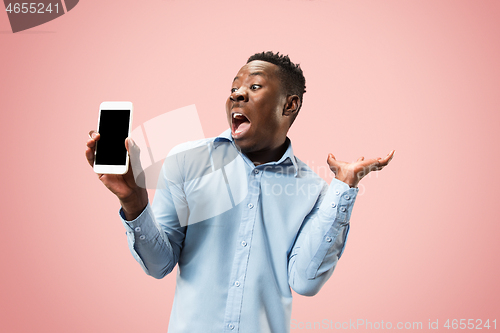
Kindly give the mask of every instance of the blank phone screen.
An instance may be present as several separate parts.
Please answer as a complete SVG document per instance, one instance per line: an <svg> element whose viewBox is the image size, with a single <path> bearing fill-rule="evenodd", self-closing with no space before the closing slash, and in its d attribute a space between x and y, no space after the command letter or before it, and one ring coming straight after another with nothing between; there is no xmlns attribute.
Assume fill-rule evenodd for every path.
<svg viewBox="0 0 500 333"><path fill-rule="evenodd" d="M126 163L127 152L125 146L125 139L127 138L129 131L130 110L101 110L100 117L99 127L98 131L101 137L97 143L95 164L102 165L125 165Z"/></svg>

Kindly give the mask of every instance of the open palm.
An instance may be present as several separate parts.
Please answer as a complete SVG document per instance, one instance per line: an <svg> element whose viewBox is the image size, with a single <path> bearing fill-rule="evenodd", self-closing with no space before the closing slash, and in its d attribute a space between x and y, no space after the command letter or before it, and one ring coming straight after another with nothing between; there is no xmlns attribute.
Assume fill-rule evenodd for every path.
<svg viewBox="0 0 500 333"><path fill-rule="evenodd" d="M384 158L380 158L364 159L364 157L360 157L357 161L349 163L342 161L338 161L333 154L329 154L328 157L327 162L330 168L335 174L336 178L344 182L352 187L356 187L360 180L370 172L380 170L387 166L394 156L395 150L393 150Z"/></svg>

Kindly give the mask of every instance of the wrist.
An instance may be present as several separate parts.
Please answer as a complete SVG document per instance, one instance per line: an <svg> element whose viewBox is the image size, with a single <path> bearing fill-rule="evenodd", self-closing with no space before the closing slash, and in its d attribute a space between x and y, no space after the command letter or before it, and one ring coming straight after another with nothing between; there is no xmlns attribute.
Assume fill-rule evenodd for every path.
<svg viewBox="0 0 500 333"><path fill-rule="evenodd" d="M359 181L357 181L351 178L347 177L337 177L335 178L343 182L349 186L350 188L354 188L358 186Z"/></svg>
<svg viewBox="0 0 500 333"><path fill-rule="evenodd" d="M135 193L124 199L120 199L120 203L127 221L135 220L142 212L146 207L148 203L148 195L146 189L142 189L137 193Z"/></svg>

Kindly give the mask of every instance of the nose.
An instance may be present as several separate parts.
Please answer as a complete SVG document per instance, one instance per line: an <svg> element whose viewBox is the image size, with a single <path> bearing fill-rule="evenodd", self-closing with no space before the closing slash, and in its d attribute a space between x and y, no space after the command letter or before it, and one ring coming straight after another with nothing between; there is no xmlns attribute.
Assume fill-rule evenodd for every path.
<svg viewBox="0 0 500 333"><path fill-rule="evenodd" d="M230 98L233 101L247 101L247 95L245 89L241 88L231 93Z"/></svg>

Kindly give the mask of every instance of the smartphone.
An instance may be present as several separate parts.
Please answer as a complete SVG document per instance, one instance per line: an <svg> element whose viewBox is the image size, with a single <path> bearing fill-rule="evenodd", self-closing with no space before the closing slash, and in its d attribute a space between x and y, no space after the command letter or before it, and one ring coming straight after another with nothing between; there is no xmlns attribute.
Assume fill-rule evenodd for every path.
<svg viewBox="0 0 500 333"><path fill-rule="evenodd" d="M98 130L100 137L96 144L94 163L94 172L101 174L124 174L128 171L129 163L129 158L128 153L125 147L125 139L129 136L132 122L133 106L131 102L102 102L100 106L98 122Z"/></svg>

